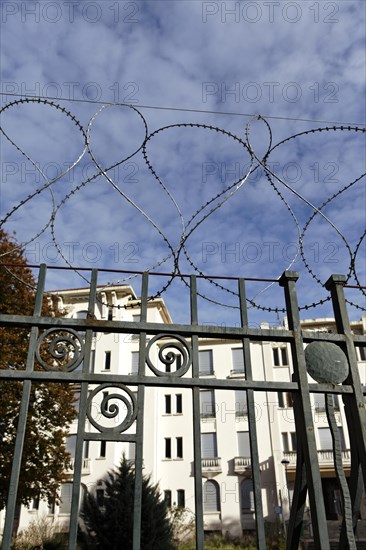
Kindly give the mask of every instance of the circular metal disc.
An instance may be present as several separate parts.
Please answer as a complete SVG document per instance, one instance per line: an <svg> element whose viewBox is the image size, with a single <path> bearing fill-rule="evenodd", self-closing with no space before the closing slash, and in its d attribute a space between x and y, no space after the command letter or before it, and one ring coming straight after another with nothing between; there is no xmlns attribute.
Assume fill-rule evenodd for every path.
<svg viewBox="0 0 366 550"><path fill-rule="evenodd" d="M325 383L340 384L347 378L349 370L348 360L346 356L339 346L333 343L327 342L312 342L305 348L305 356L307 372L313 379L319 383Z"/></svg>

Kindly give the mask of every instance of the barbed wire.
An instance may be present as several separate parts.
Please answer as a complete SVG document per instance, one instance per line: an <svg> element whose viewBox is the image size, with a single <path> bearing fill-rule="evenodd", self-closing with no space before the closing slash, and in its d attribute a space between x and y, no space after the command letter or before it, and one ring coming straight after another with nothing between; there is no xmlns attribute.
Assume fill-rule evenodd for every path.
<svg viewBox="0 0 366 550"><path fill-rule="evenodd" d="M33 158L0 126L0 130L5 139L31 164L43 180L43 184L25 198L15 203L0 221L0 228L4 228L13 219L20 209L42 194L48 192L51 198L51 212L46 224L26 241L12 250L22 249L38 239L49 229L53 243L60 257L68 267L89 284L88 278L66 256L58 239L56 226L61 210L73 196L101 176L119 197L128 204L146 221L168 249L165 256L143 271L153 272L172 259L173 267L167 281L154 294L151 299L161 296L178 276L185 285L189 284L182 270L182 257L192 267L193 273L204 278L218 291L237 297L238 293L222 282L204 273L188 252L187 241L216 212L239 192L248 182L249 177L257 170L262 169L268 183L291 217L297 231L297 251L288 262L286 269L290 269L299 258L307 272L318 285L323 287L324 283L305 253L304 239L310 225L317 215L335 232L343 243L349 256L347 283L353 277L362 296L366 296L359 279L356 262L366 235L366 229L362 232L353 251L346 237L331 218L324 213L325 208L338 197L361 181L366 173L359 175L330 196L318 207L269 167L270 156L280 147L294 140L323 132L365 133L366 129L350 125L335 125L306 130L289 136L273 145L272 129L265 117L258 115L250 117L245 129L245 139L218 126L196 123L180 123L163 126L150 133L146 119L137 107L130 104L104 104L92 116L86 126L69 110L49 99L27 97L11 101L0 110L0 114L25 104L37 104L56 110L74 123L82 138L83 144L81 150L68 168L51 180ZM185 221L181 207L171 191L158 174L147 148L157 136L174 129L192 129L197 132L214 132L228 138L240 146L249 157L249 165L244 175L229 184L207 200ZM163 228L140 206L125 191L111 176L113 170L135 157L138 153L142 154L146 167L175 210L180 222L180 236L178 244L174 244L169 234L169 228ZM128 108L142 122L144 130L143 138L133 152L105 168L98 161L91 144L91 137L94 122L101 113L113 106ZM57 200L53 188L55 184L77 167L86 156L90 159L96 170L95 174L83 180ZM265 152L258 156L251 142L251 126L256 121L261 122L268 133L268 144ZM261 297L275 284L273 280L253 296L247 298L249 306L265 312L285 312L284 308L269 306L260 302ZM310 209L311 214L302 227L289 201L284 196L285 190ZM197 295L213 304L234 309L238 306L201 291ZM306 310L323 304L330 300L328 296L315 302L303 304L300 308ZM366 312L366 307L348 300L356 308ZM123 283L137 276L137 271L124 278ZM11 249L0 258L12 253Z"/></svg>

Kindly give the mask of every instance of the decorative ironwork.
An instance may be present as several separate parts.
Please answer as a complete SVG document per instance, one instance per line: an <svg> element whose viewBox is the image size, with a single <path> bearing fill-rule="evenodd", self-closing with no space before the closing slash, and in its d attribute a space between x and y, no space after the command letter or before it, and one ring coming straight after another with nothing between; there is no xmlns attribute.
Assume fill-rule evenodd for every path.
<svg viewBox="0 0 366 550"><path fill-rule="evenodd" d="M163 333L161 323L147 322L149 273L143 274L141 290L141 321L133 326L140 339L140 370L139 374L90 372L87 368L94 333L130 334L131 323L122 321L56 318L54 328L46 330L39 339L37 330L50 326L50 319L41 317L46 271L45 265L40 271L33 317L0 314L0 326L31 328L27 365L25 371L8 369L0 370L0 380L22 380L23 388L2 545L3 550L11 549L12 527L15 513L32 384L40 382L80 384L79 417L72 474L73 486L68 549L76 550L80 490L84 461L83 446L85 441L135 442L135 489L133 550L140 549L141 504L145 403L145 388L178 387L192 390L193 460L196 525L196 548L204 549L203 477L211 477L227 469L218 458L202 458L201 443L200 390L241 390L247 392L248 427L250 442L250 457L236 457L232 466L241 475L251 475L254 498L254 513L258 550L266 550L265 525L262 502L262 485L254 393L291 391L293 399L296 437L298 444L295 483L290 520L287 533L287 549L297 548L304 525L304 515L308 494L315 547L321 550L330 550L319 465L329 461L317 450L314 432L313 409L309 395L319 390L316 384L309 384L307 362L318 365L310 371L322 384L321 391L326 397L326 408L334 443L332 455L336 460L334 466L346 510L338 548L354 548L354 535L360 510L362 491L366 477L366 416L363 391L358 372L355 345L365 345L365 338L353 335L347 313L343 287L347 277L332 276L325 286L331 295L337 330L333 333L316 333L302 329L296 291L297 273L285 271L279 282L284 292L289 329L251 328L248 323L244 279L237 280L241 318L240 327L200 325L197 305L196 276L190 277L191 325L166 324ZM199 350L200 338L241 341L247 377L240 379L199 377ZM293 382L258 380L251 355L252 342L280 342L291 346ZM351 456L343 454L350 468L349 493L345 481L333 407L333 393L342 396L351 445ZM51 363L51 373L34 370L34 361L39 351L48 371L50 366L42 354L53 341L54 356L49 354L50 360L62 364L58 369ZM97 300L97 271L93 270L87 311L95 312ZM178 368L173 372L163 372L153 364L152 353L157 353L159 360L169 370L175 363ZM85 353L80 334L70 329L70 325L79 329L85 338ZM157 376L152 376L142 368L144 360ZM85 368L76 374L75 369L83 357ZM85 418L95 427L94 431L85 429ZM137 389L137 397L125 383ZM191 367L191 376L182 376ZM333 373L335 360L340 367ZM319 347L311 344L315 341L323 344ZM147 334L152 336L147 346ZM294 471L292 458L289 467ZM68 337L73 341L74 351Z"/></svg>
<svg viewBox="0 0 366 550"><path fill-rule="evenodd" d="M150 369L158 376L173 376L182 377L188 370L192 361L191 349L185 339L178 335L158 334L149 341L146 351L146 361ZM160 340L168 338L170 342L161 345L159 349L158 356L160 362L166 367L166 371L162 371L153 365L150 355L150 353L154 345L158 343ZM170 370L173 364L178 365L178 368L174 371ZM171 340L176 340L180 343L175 342Z"/></svg>
<svg viewBox="0 0 366 550"><path fill-rule="evenodd" d="M69 329L64 329L52 328L45 331L38 339L36 350L36 359L43 369L49 371L56 371L61 370L70 372L75 370L81 363L84 357L84 344L83 340L75 330Z"/></svg>
<svg viewBox="0 0 366 550"><path fill-rule="evenodd" d="M338 345L328 342L312 342L305 348L305 356L307 371L313 379L320 383L325 383L340 384L346 380L349 372L349 367L346 355L344 353Z"/></svg>
<svg viewBox="0 0 366 550"><path fill-rule="evenodd" d="M122 384L112 384L106 383L99 386L92 391L88 398L86 413L89 422L99 431L105 433L120 433L125 431L130 427L136 419L137 413L137 404L136 399L132 391L126 386ZM96 415L99 419L100 415L105 419L117 421L119 423L114 426L104 426L96 420ZM109 393L105 391L108 388L118 389L127 394L128 398L124 395L120 393ZM106 392L102 396L102 400L98 405L93 399L102 392ZM121 422L118 417L122 414L122 403L126 409L124 412L125 417ZM120 401L119 406L115 401Z"/></svg>

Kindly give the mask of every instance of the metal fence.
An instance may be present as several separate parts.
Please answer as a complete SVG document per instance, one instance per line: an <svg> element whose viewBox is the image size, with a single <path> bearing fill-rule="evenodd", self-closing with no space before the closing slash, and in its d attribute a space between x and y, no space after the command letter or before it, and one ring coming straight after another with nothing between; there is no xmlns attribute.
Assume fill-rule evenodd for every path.
<svg viewBox="0 0 366 550"><path fill-rule="evenodd" d="M241 326L227 327L200 325L198 321L197 278L192 275L187 283L190 289L190 324L166 324L147 322L147 310L149 299L149 273L142 276L140 321L136 323L113 320L96 320L94 314L97 295L97 270L92 272L89 300L89 314L87 319L41 317L41 309L45 285L46 267L41 265L39 276L33 316L0 315L0 325L7 327L29 327L29 346L26 370L0 370L0 380L23 381L23 389L2 546L3 550L10 548L27 415L30 402L30 391L32 382L56 382L81 384L80 401L75 457L73 463L73 485L69 535L69 550L76 548L84 441L97 441L132 442L136 443L133 550L139 550L140 544L142 471L143 467L144 405L145 389L149 387L188 388L192 391L193 416L195 512L196 516L196 549L204 549L204 527L201 448L200 389L246 390L257 541L257 548L266 549L265 528L261 495L261 480L254 396L254 392L271 392L286 391L292 393L298 445L295 484L287 536L287 549L297 549L304 520L305 500L309 498L314 541L318 549L330 548L324 504L310 397L311 392L325 393L328 418L333 440L334 469L338 479L344 511L339 548L356 548L354 532L359 514L362 492L366 478L366 413L364 401L365 388L361 386L354 346L366 345L365 337L352 335L344 294L345 276L333 275L325 285L331 296L338 333L318 333L301 330L296 288L297 273L285 272L278 282L284 293L289 329L249 328L244 279L237 279ZM93 373L89 368L93 333L138 334L139 342L139 360L138 373L132 375ZM245 373L242 378L216 379L202 377L199 372L199 340L204 337L238 341L242 342ZM287 342L291 349L294 375L292 382L272 382L255 380L255 371L252 366L250 342ZM91 397L88 388L93 385L93 394L107 387L118 387L129 395L130 405L126 419L121 425L106 429L94 422L94 432L86 431L85 424ZM64 370L34 370L38 349L47 334L48 340L60 330L76 335L82 343L78 360ZM351 470L348 484L342 466L342 453L338 434L332 423L333 393L343 398L351 445ZM179 369L174 372L162 372L149 357L150 342L169 337L178 342L177 352L183 357ZM314 342L323 345L314 353L322 358L322 366L315 368L319 383L309 383L304 345ZM345 354L347 367L340 383L332 359L334 344ZM127 388L132 385L138 387L137 398ZM136 427L134 434L124 432L132 425ZM82 360L82 371L75 370Z"/></svg>

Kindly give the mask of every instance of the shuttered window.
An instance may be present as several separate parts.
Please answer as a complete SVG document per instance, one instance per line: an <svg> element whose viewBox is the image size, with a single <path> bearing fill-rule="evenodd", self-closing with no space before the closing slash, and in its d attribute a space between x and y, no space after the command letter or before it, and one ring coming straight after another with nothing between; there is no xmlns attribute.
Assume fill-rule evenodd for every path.
<svg viewBox="0 0 366 550"><path fill-rule="evenodd" d="M201 446L202 458L213 458L218 456L217 453L217 444L216 433L214 432L210 432L212 433L207 433L201 434Z"/></svg>
<svg viewBox="0 0 366 550"><path fill-rule="evenodd" d="M205 513L216 512L220 511L220 491L219 486L216 482L212 480L208 480L204 485L203 498L203 509Z"/></svg>
<svg viewBox="0 0 366 550"><path fill-rule="evenodd" d="M333 447L331 435L331 432L329 428L319 428L318 431L319 436L320 450L332 450Z"/></svg>
<svg viewBox="0 0 366 550"><path fill-rule="evenodd" d="M66 483L61 486L61 496L60 511L59 509L60 514L69 514L71 511L72 489L72 483Z"/></svg>
<svg viewBox="0 0 366 550"><path fill-rule="evenodd" d="M319 412L325 411L325 395L323 394L314 394L314 399L315 409L318 413Z"/></svg>
<svg viewBox="0 0 366 550"><path fill-rule="evenodd" d="M250 457L250 449L249 432L247 431L243 431L241 432L237 432L238 452L238 456L243 457Z"/></svg>
<svg viewBox="0 0 366 550"><path fill-rule="evenodd" d="M131 363L131 374L138 374L139 356L139 352L136 351L131 353L132 358Z"/></svg>
<svg viewBox="0 0 366 550"><path fill-rule="evenodd" d="M244 374L244 365L243 348L234 348L236 349L232 349L232 373L240 373Z"/></svg>
<svg viewBox="0 0 366 550"><path fill-rule="evenodd" d="M215 397L214 390L210 390L206 391L200 391L200 413L202 418L210 418L215 417Z"/></svg>
<svg viewBox="0 0 366 550"><path fill-rule="evenodd" d="M236 417L243 417L247 415L247 398L246 391L244 390L235 390L235 411Z"/></svg>
<svg viewBox="0 0 366 550"><path fill-rule="evenodd" d="M199 351L199 373L200 375L204 375L213 374L213 355L212 350L206 350L202 351Z"/></svg>

